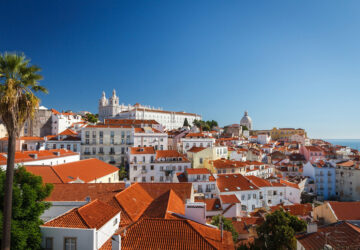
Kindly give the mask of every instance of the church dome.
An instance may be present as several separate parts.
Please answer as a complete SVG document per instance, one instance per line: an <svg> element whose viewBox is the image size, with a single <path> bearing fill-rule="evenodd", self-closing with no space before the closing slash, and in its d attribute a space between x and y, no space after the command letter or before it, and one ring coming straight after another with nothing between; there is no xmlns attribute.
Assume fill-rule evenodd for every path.
<svg viewBox="0 0 360 250"><path fill-rule="evenodd" d="M252 128L252 119L248 116L248 112L246 110L244 114L244 115L241 120L240 123L240 125L245 126L249 129L251 130Z"/></svg>

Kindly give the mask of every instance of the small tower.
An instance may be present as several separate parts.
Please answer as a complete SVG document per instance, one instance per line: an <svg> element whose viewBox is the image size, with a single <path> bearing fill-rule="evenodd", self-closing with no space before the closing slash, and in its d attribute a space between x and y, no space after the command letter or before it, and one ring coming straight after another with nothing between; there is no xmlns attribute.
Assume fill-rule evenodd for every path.
<svg viewBox="0 0 360 250"><path fill-rule="evenodd" d="M109 100L111 106L115 106L119 104L119 99L116 95L116 92L114 88L112 95L112 96Z"/></svg>
<svg viewBox="0 0 360 250"><path fill-rule="evenodd" d="M99 106L106 106L108 104L108 100L107 99L104 90L102 93L102 96L100 100L99 101Z"/></svg>

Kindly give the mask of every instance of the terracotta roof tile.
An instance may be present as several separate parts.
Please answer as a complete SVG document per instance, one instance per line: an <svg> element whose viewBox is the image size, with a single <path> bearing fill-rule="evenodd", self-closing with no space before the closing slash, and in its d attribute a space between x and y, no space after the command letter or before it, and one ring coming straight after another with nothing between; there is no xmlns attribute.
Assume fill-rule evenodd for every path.
<svg viewBox="0 0 360 250"><path fill-rule="evenodd" d="M185 170L188 175L197 174L211 174L210 170L206 168L188 168Z"/></svg>
<svg viewBox="0 0 360 250"><path fill-rule="evenodd" d="M326 243L334 249L344 249L342 248L351 249L359 249L360 245L360 228L354 225L347 222L342 221L321 227L319 227L317 232L308 234L300 234L296 236L298 242L306 249L323 249Z"/></svg>
<svg viewBox="0 0 360 250"><path fill-rule="evenodd" d="M238 191L251 190L255 190L259 189L256 185L251 182L247 178L240 174L219 174L217 180L217 185L220 191L221 192Z"/></svg>
<svg viewBox="0 0 360 250"><path fill-rule="evenodd" d="M131 147L131 154L155 154L155 150L154 147Z"/></svg>
<svg viewBox="0 0 360 250"><path fill-rule="evenodd" d="M99 229L119 212L119 210L98 200L95 200L79 208L72 209L66 213L47 222L42 227L55 227L78 228L94 228ZM106 211L106 213L103 212Z"/></svg>
<svg viewBox="0 0 360 250"><path fill-rule="evenodd" d="M94 158L88 159L62 164L51 166L25 166L26 170L36 175L42 176L44 182L48 181L55 180L55 174L58 178L55 183L68 183L73 182L79 179L87 183L103 177L113 173L117 173L118 168L114 166ZM44 170L41 168L47 168L50 170Z"/></svg>
<svg viewBox="0 0 360 250"><path fill-rule="evenodd" d="M194 147L196 146L193 147L189 150L186 152L190 152L195 153L203 151L203 150L207 148L203 147Z"/></svg>
<svg viewBox="0 0 360 250"><path fill-rule="evenodd" d="M328 202L335 214L339 221L340 220L360 220L360 201L352 202L344 202L330 201Z"/></svg>
<svg viewBox="0 0 360 250"><path fill-rule="evenodd" d="M226 204L233 203L240 203L240 202L236 196L237 195L220 195L220 200L221 198L222 203Z"/></svg>
<svg viewBox="0 0 360 250"><path fill-rule="evenodd" d="M223 241L221 242L220 230L188 220L178 219L142 219L137 222L128 228L125 235L122 239L122 249L126 250L135 249L234 249L231 234L225 231Z"/></svg>
<svg viewBox="0 0 360 250"><path fill-rule="evenodd" d="M53 184L54 187L52 192L48 198L46 198L46 201L84 201L88 196L92 200L98 199L98 200L106 202L114 197L114 195L120 192L125 189L125 183L68 183L64 184Z"/></svg>

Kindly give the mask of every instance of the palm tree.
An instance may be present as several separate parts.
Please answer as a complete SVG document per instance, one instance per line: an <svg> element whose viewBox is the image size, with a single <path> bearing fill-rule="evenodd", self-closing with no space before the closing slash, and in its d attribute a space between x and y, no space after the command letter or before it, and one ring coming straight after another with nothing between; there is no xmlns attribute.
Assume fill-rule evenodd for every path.
<svg viewBox="0 0 360 250"><path fill-rule="evenodd" d="M33 118L35 111L39 104L40 100L34 93L39 92L47 93L47 89L39 85L39 81L43 77L39 74L40 68L30 64L30 60L26 58L23 54L7 53L0 55L0 118L7 130L8 136L8 146L7 163L3 212L3 225L1 249L10 249L11 237L12 195L14 170L15 150L16 139L20 134L26 120Z"/></svg>

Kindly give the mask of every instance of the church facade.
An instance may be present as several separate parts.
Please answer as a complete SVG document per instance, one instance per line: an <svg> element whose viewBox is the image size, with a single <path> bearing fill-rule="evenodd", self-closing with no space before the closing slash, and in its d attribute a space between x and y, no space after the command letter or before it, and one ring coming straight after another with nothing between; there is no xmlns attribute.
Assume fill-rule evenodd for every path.
<svg viewBox="0 0 360 250"><path fill-rule="evenodd" d="M109 99L106 97L105 92L102 93L102 97L99 101L99 117L100 121L104 121L104 119L127 119L150 120L154 120L163 125L166 130L170 130L179 128L183 126L185 119L188 119L189 124L193 124L193 120L201 120L202 118L200 115L192 113L169 111L165 111L161 108L156 108L142 105L138 103L134 105L125 105L119 103L119 98L116 94L114 89L112 95Z"/></svg>

